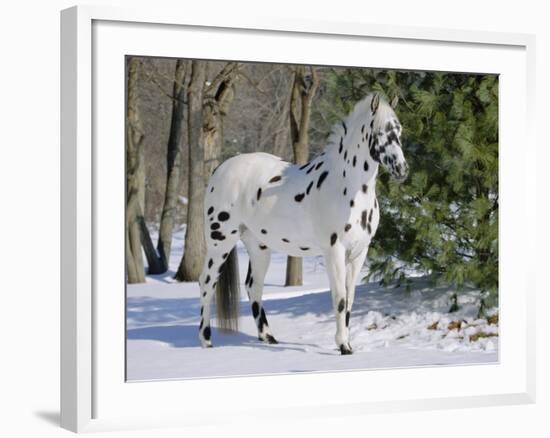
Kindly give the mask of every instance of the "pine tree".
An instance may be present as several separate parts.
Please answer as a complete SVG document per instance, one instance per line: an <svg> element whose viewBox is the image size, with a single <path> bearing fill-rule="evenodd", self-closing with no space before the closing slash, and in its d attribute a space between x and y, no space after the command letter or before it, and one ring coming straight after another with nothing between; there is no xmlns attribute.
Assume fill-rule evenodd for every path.
<svg viewBox="0 0 550 438"><path fill-rule="evenodd" d="M411 170L407 182L400 184L390 178L387 172L380 172L377 184L377 191L382 215L378 231L369 251L370 274L379 277L385 285L407 283L406 268L413 268L429 274L435 280L455 285L459 289L470 284L483 289L494 300L498 286L498 76L431 72L409 72L354 68L350 69L334 69L328 78L324 102L314 116L318 119L323 111L331 111L330 123L345 114L369 92L377 91L389 100L397 94L400 99L396 112L404 128L402 138L404 151Z"/></svg>

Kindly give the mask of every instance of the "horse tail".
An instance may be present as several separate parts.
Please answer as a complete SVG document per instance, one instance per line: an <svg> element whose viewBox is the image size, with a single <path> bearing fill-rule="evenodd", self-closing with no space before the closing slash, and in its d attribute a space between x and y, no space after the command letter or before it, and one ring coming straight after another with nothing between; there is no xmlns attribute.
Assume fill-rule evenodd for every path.
<svg viewBox="0 0 550 438"><path fill-rule="evenodd" d="M234 246L228 257L222 266L218 280L216 290L216 302L218 327L222 330L238 330L239 313L240 303L239 271L238 266L237 248Z"/></svg>

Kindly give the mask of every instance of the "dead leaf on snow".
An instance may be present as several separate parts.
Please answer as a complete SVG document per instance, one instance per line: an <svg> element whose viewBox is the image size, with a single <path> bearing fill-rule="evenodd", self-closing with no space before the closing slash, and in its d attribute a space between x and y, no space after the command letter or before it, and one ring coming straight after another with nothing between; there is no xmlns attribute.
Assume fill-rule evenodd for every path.
<svg viewBox="0 0 550 438"><path fill-rule="evenodd" d="M470 342L474 342L481 338L495 337L499 335L495 333L478 332L469 336L469 338Z"/></svg>
<svg viewBox="0 0 550 438"><path fill-rule="evenodd" d="M462 325L462 321L461 320L458 320L450 322L448 326L448 330L456 330L454 329L460 330Z"/></svg>
<svg viewBox="0 0 550 438"><path fill-rule="evenodd" d="M499 321L499 318L498 313L488 317L487 320L488 324L493 325L491 324L498 325Z"/></svg>

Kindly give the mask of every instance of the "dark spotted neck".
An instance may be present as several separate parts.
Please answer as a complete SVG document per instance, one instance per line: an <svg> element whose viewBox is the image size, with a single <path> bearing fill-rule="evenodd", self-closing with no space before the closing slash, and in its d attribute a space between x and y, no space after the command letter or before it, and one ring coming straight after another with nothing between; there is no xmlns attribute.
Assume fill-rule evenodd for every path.
<svg viewBox="0 0 550 438"><path fill-rule="evenodd" d="M338 133L333 133L333 139L337 142L327 147L326 153L331 161L331 166L341 183L342 195L349 197L354 196L358 191L363 191L365 185L374 187L375 180L378 170L379 164L372 159L369 150L369 140L371 133L370 125L368 121L356 127L348 127L343 121L341 128ZM338 135L334 139L334 134Z"/></svg>

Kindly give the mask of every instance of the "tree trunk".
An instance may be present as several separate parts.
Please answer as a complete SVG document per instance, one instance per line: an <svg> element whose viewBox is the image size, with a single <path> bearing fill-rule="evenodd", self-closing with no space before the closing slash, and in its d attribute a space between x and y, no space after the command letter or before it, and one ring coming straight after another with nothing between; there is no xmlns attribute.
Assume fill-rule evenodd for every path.
<svg viewBox="0 0 550 438"><path fill-rule="evenodd" d="M226 64L222 70L215 77L205 91L203 106L203 130L205 154L205 175L206 183L220 162L222 157L223 139L223 119L234 96L234 84L237 79L239 63L231 62Z"/></svg>
<svg viewBox="0 0 550 438"><path fill-rule="evenodd" d="M308 76L305 66L296 66L295 71L290 106L290 132L293 149L294 159L295 164L306 164L309 158L309 138L308 134L311 110L311 104L317 88L319 84L319 78L314 68L310 67ZM287 264L285 286L303 285L303 269L302 258L289 256L287 259Z"/></svg>
<svg viewBox="0 0 550 438"><path fill-rule="evenodd" d="M141 235L139 223L140 210L139 205L139 170L141 166L141 160L140 147L143 137L141 130L139 117L137 109L137 81L139 62L138 58L131 58L128 62L128 86L126 139L127 171L127 179L126 238L126 257L127 279L128 283L140 283L145 281L145 275L141 245Z"/></svg>
<svg viewBox="0 0 550 438"><path fill-rule="evenodd" d="M179 190L181 177L182 155L182 147L184 127L185 93L185 89L184 84L186 72L187 61L178 58L176 65L172 96L172 111L170 131L167 148L167 175L164 201L159 230L159 235L157 247L162 272L166 272L169 267L169 262L171 250L172 236L178 201Z"/></svg>
<svg viewBox="0 0 550 438"><path fill-rule="evenodd" d="M188 106L189 168L188 174L189 180L189 187L187 223L184 255L180 263L176 276L179 281L198 281L202 268L205 251L203 211L205 184L204 171L204 143L202 125L203 91L205 81L206 61L192 61L191 70L191 79L188 91Z"/></svg>
<svg viewBox="0 0 550 438"><path fill-rule="evenodd" d="M291 161L294 157L291 158L288 154L289 132L287 119L288 121L290 107L290 103L292 95L292 90L291 90L281 111L278 116L279 120L275 127L275 132L272 138L273 150L273 154L287 161Z"/></svg>

